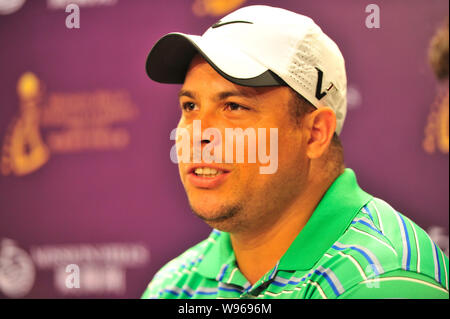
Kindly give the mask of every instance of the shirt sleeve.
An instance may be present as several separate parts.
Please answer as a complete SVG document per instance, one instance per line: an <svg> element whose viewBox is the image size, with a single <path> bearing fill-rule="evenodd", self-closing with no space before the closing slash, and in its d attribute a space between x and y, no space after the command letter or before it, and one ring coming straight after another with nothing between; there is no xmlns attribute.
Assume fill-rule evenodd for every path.
<svg viewBox="0 0 450 319"><path fill-rule="evenodd" d="M150 287L147 287L141 297L141 299L148 299L150 298L150 294L151 292L149 288Z"/></svg>
<svg viewBox="0 0 450 319"><path fill-rule="evenodd" d="M147 286L141 297L141 299L156 299L160 297L160 293L162 288L164 285L165 271L164 273L165 267L164 267L158 271L150 282Z"/></svg>
<svg viewBox="0 0 450 319"><path fill-rule="evenodd" d="M366 280L355 285L339 297L341 299L449 299L449 293L444 282L444 286L428 276L414 272L402 270L397 270L386 273L379 277Z"/></svg>
<svg viewBox="0 0 450 319"><path fill-rule="evenodd" d="M163 288L164 284L163 276L161 275L161 271L159 271L147 286L143 294L142 293L141 299L156 299L160 298L160 293Z"/></svg>

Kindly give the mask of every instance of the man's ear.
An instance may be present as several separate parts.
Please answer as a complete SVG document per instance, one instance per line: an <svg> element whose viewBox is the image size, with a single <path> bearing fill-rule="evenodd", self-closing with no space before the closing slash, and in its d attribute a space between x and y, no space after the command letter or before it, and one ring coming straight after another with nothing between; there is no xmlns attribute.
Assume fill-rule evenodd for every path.
<svg viewBox="0 0 450 319"><path fill-rule="evenodd" d="M316 159L321 157L325 153L328 148L330 144L336 128L336 116L333 110L329 107L322 107L312 112L307 114L305 120L305 129L308 130L308 134L309 138L306 147L306 155L311 159Z"/></svg>

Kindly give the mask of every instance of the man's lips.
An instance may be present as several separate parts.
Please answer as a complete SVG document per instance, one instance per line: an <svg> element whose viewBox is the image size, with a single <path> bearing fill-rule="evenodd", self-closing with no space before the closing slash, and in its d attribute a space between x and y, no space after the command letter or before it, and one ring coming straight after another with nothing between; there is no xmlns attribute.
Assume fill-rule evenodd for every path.
<svg viewBox="0 0 450 319"><path fill-rule="evenodd" d="M226 173L229 173L230 171L230 170L220 166L216 164L204 163L195 163L197 164L192 164L187 167L187 172L188 174L193 173L199 168L209 168L210 170L214 170Z"/></svg>
<svg viewBox="0 0 450 319"><path fill-rule="evenodd" d="M215 188L222 184L227 178L230 172L230 170L224 168L214 164L199 163L190 165L187 169L187 178L190 183L194 186L199 188L203 188L210 189Z"/></svg>

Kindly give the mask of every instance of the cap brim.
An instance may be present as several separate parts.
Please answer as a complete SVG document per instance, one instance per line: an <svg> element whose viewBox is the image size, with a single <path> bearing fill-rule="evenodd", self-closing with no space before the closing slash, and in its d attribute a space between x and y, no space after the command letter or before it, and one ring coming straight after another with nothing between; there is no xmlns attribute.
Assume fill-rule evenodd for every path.
<svg viewBox="0 0 450 319"><path fill-rule="evenodd" d="M147 57L146 66L146 70L149 77L158 82L165 83L182 84L191 61L198 52L221 76L234 83L245 86L272 86L287 85L284 81L274 73L238 49L233 47L229 44L208 39L193 35L189 35L181 33L170 33L160 39L154 46Z"/></svg>

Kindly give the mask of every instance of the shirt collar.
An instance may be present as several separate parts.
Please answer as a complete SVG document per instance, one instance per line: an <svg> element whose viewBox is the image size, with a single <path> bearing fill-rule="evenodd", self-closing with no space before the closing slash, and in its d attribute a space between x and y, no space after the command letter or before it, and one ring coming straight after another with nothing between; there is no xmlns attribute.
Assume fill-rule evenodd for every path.
<svg viewBox="0 0 450 319"><path fill-rule="evenodd" d="M314 265L343 233L360 210L366 204L372 199L372 196L363 191L357 183L355 174L352 169L347 168L333 183L326 192L307 223L293 242L287 251L280 260L278 267L279 270L310 270ZM213 243L205 253L203 260L198 267L198 272L205 277L215 278L220 270L224 263L231 263L235 261L235 257L232 248L230 238L228 233L216 231L215 229L207 240Z"/></svg>
<svg viewBox="0 0 450 319"><path fill-rule="evenodd" d="M352 170L347 168L333 183L329 188L316 208L314 212L304 227L281 259L278 269L283 270L310 270L315 264L344 232L361 208L371 200L372 196L363 191L357 183L355 174Z"/></svg>
<svg viewBox="0 0 450 319"><path fill-rule="evenodd" d="M216 278L222 267L225 263L232 264L235 260L235 256L232 247L230 238L229 233L219 231L214 229L207 240L210 244L205 253L202 262L198 265L197 271L203 276L209 278Z"/></svg>

